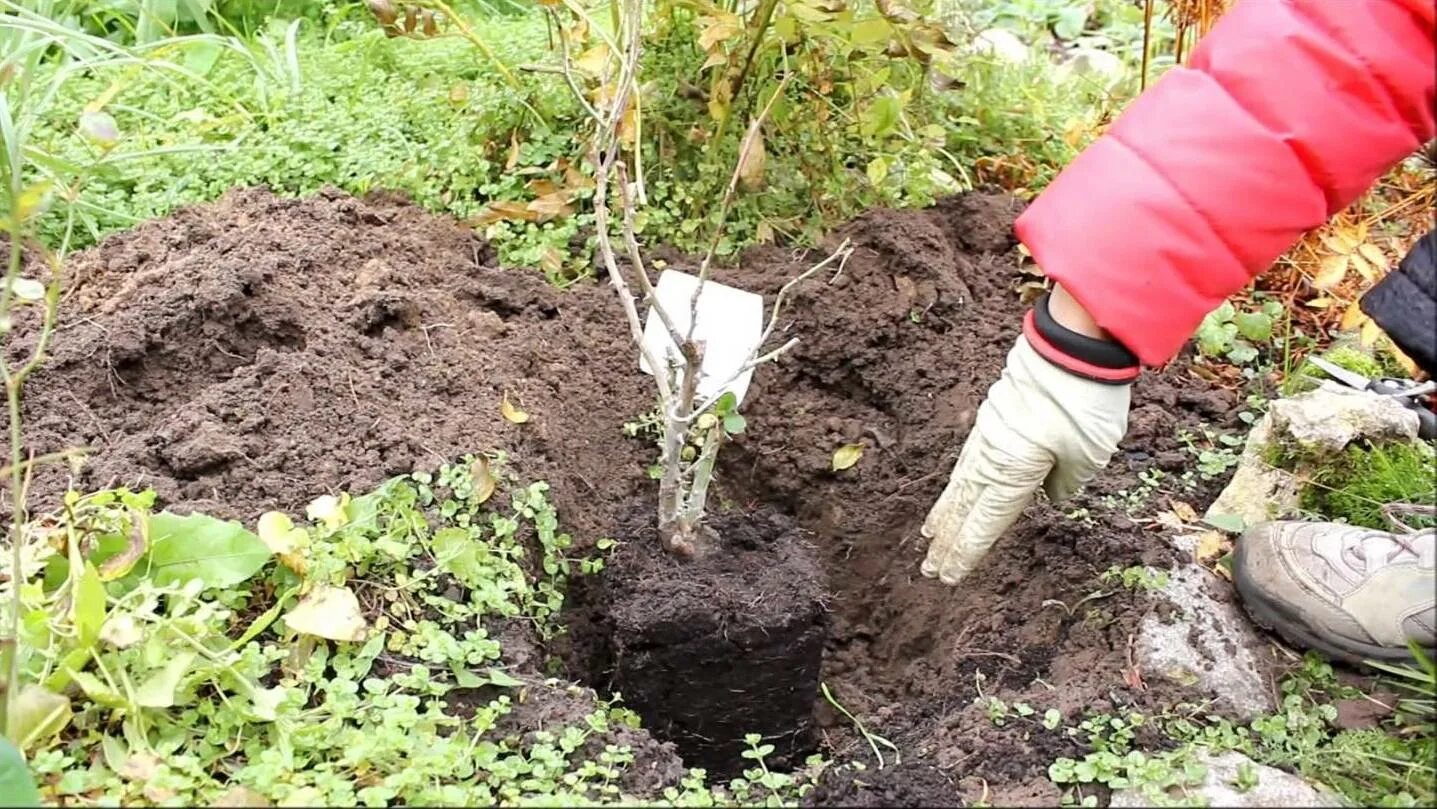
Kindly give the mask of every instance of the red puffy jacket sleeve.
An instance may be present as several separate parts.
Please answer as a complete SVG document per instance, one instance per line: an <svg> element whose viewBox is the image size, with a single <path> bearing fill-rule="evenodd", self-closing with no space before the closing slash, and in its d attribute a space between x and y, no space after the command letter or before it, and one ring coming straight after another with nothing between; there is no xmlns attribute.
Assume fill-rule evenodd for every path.
<svg viewBox="0 0 1437 809"><path fill-rule="evenodd" d="M1434 0L1240 0L1198 44L1187 67L1175 67L1131 104L1107 132L1079 155L1016 221L1016 232L1045 274L1063 286L1108 332L1150 366L1170 360L1207 313L1265 269L1300 238L1361 195L1379 176L1434 136Z"/></svg>

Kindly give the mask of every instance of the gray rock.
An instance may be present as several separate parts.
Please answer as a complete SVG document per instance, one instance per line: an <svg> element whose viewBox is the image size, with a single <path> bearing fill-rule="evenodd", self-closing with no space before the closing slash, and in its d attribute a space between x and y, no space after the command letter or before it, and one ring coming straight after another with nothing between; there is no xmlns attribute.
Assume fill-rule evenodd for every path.
<svg viewBox="0 0 1437 809"><path fill-rule="evenodd" d="M1266 455L1272 431L1271 415L1265 415L1250 432L1238 465L1228 484L1207 510L1206 517L1216 525L1222 525L1225 520L1240 519L1245 527L1266 521L1289 518L1297 515L1299 504L1299 479L1291 473L1271 466L1267 461Z"/></svg>
<svg viewBox="0 0 1437 809"><path fill-rule="evenodd" d="M977 54L992 57L1007 64L1017 64L1027 61L1030 55L1029 47L1013 32L1002 28L990 28L979 33L972 42L972 51Z"/></svg>
<svg viewBox="0 0 1437 809"><path fill-rule="evenodd" d="M1224 517L1241 519L1245 525L1298 516L1299 477L1271 465L1267 458L1273 441L1321 456L1340 452L1357 439L1375 443L1416 441L1419 422L1416 415L1392 398L1355 390L1326 381L1322 387L1291 398L1272 401L1268 412L1250 432L1237 468L1229 484L1207 510L1207 518L1219 525Z"/></svg>
<svg viewBox="0 0 1437 809"><path fill-rule="evenodd" d="M1067 58L1059 66L1059 73L1065 77L1085 77L1100 84L1105 88L1111 90L1126 76L1127 68L1119 56L1109 51L1091 47L1080 47L1071 51Z"/></svg>
<svg viewBox="0 0 1437 809"><path fill-rule="evenodd" d="M1208 769L1203 784L1186 788L1182 794L1170 793L1169 797L1189 805L1204 805L1218 807L1340 807L1346 805L1339 796L1308 783L1298 776L1256 763L1240 753L1231 752L1218 755L1207 753L1201 759ZM1154 805L1154 799L1137 787L1113 792L1110 803L1111 807L1145 807Z"/></svg>
<svg viewBox="0 0 1437 809"><path fill-rule="evenodd" d="M1291 398L1274 401L1269 410L1274 436L1293 441L1305 450L1326 453L1340 452L1354 440L1363 439L1374 442L1416 440L1419 427L1418 416L1395 399L1326 382L1317 389Z"/></svg>
<svg viewBox="0 0 1437 809"><path fill-rule="evenodd" d="M1160 593L1181 610L1181 615L1168 621L1153 613L1144 618L1134 647L1144 678L1160 677L1209 695L1230 715L1247 719L1275 709L1260 652L1268 645L1231 599L1219 597L1231 587L1197 563L1187 563L1169 572L1168 585ZM1178 537L1171 541L1181 549L1191 553L1195 539Z"/></svg>

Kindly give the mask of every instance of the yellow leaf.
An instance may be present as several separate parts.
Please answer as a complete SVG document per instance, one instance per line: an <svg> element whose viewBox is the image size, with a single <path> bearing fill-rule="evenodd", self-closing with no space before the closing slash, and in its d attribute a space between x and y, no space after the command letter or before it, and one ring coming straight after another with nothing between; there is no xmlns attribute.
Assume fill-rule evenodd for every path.
<svg viewBox="0 0 1437 809"><path fill-rule="evenodd" d="M744 146L737 172L741 183L746 190L753 191L758 190L762 185L766 159L765 143L761 127L750 129L749 136L745 138Z"/></svg>
<svg viewBox="0 0 1437 809"><path fill-rule="evenodd" d="M1387 267L1387 260L1386 256L1381 249L1374 244L1369 242L1363 244L1358 247L1358 253L1366 259L1377 272L1379 274L1385 274Z"/></svg>
<svg viewBox="0 0 1437 809"><path fill-rule="evenodd" d="M550 276L556 276L562 273L565 255L552 245L545 245L541 251L538 264L541 270Z"/></svg>
<svg viewBox="0 0 1437 809"><path fill-rule="evenodd" d="M841 471L853 467L863 455L864 447L860 444L848 444L841 447L833 453L831 465L833 471Z"/></svg>
<svg viewBox="0 0 1437 809"><path fill-rule="evenodd" d="M1416 378L1421 371L1420 367L1406 354L1399 348L1389 340L1386 342L1385 346L1401 367L1409 378Z"/></svg>
<svg viewBox="0 0 1437 809"><path fill-rule="evenodd" d="M481 504L487 501L493 494L497 485L497 480L486 457L481 454L471 466L471 476L473 484L473 496L476 502Z"/></svg>
<svg viewBox="0 0 1437 809"><path fill-rule="evenodd" d="M1331 234L1336 243L1341 246L1340 252L1345 254L1353 252L1365 240L1365 225L1360 224L1356 227L1338 225L1332 228Z"/></svg>
<svg viewBox="0 0 1437 809"><path fill-rule="evenodd" d="M286 625L298 632L334 641L349 642L361 642L365 637L368 626L361 612L357 598L349 588L319 585L301 600L284 618Z"/></svg>
<svg viewBox="0 0 1437 809"><path fill-rule="evenodd" d="M23 189L15 202L14 215L22 223L32 218L43 211L47 205L52 185L50 181L42 181L33 184Z"/></svg>
<svg viewBox="0 0 1437 809"><path fill-rule="evenodd" d="M1367 316L1362 311L1358 301L1353 301L1348 307L1343 315L1339 326L1339 330L1344 331L1350 331L1359 327L1367 320Z"/></svg>
<svg viewBox="0 0 1437 809"><path fill-rule="evenodd" d="M1335 286L1341 282L1346 275L1350 261L1348 255L1336 255L1325 258L1322 262L1319 270L1313 282L1314 286L1319 289L1325 290Z"/></svg>
<svg viewBox="0 0 1437 809"><path fill-rule="evenodd" d="M1362 346L1372 346L1378 338L1382 334L1382 330L1374 320L1368 319L1362 325L1360 331L1360 342Z"/></svg>
<svg viewBox="0 0 1437 809"><path fill-rule="evenodd" d="M607 44L601 42L582 53L573 62L574 67L595 78L600 78L605 75L607 63L609 59L610 51Z"/></svg>
<svg viewBox="0 0 1437 809"><path fill-rule="evenodd" d="M700 73L710 68L724 64L728 61L728 56L723 50L715 50L709 54L705 61L700 68Z"/></svg>
<svg viewBox="0 0 1437 809"><path fill-rule="evenodd" d="M530 418L529 414L517 408L510 402L506 392L501 400L501 415L508 421L515 424L522 424L528 422Z"/></svg>
<svg viewBox="0 0 1437 809"><path fill-rule="evenodd" d="M715 47L736 35L741 29L739 18L733 14L725 12L721 12L715 16L699 18L699 24L703 27L699 39L699 47L706 52L712 51Z"/></svg>
<svg viewBox="0 0 1437 809"><path fill-rule="evenodd" d="M1198 516L1193 506L1183 501L1173 500L1171 503L1173 513L1183 522L1188 523L1197 522Z"/></svg>
<svg viewBox="0 0 1437 809"><path fill-rule="evenodd" d="M638 135L638 107L631 102L620 122L619 135L622 143L627 147L632 148Z"/></svg>
<svg viewBox="0 0 1437 809"><path fill-rule="evenodd" d="M1325 297L1319 297L1304 302L1304 305L1309 308L1316 309L1325 309L1330 307L1333 302L1331 298Z"/></svg>
<svg viewBox="0 0 1437 809"><path fill-rule="evenodd" d="M1375 271L1373 268L1360 253L1353 253L1349 257L1352 266L1364 280L1371 282L1375 277Z"/></svg>
<svg viewBox="0 0 1437 809"><path fill-rule="evenodd" d="M308 532L301 528L296 528L289 516L281 512L271 511L262 515L257 524L256 532L260 539L271 551L277 555L281 563L298 575L303 576L307 571L306 551L309 545Z"/></svg>
<svg viewBox="0 0 1437 809"><path fill-rule="evenodd" d="M506 157L505 168L506 171L512 171L519 161L521 154L520 148L521 144L518 138L517 131L511 131L510 146Z"/></svg>
<svg viewBox="0 0 1437 809"><path fill-rule="evenodd" d="M348 503L348 494L337 497L330 495L325 495L315 499L306 508L306 515L309 520L322 523L331 530L339 528L349 521L345 508Z"/></svg>
<svg viewBox="0 0 1437 809"><path fill-rule="evenodd" d="M1194 551L1194 559L1201 564L1208 564L1214 561L1230 550L1232 546L1231 541L1227 535L1219 531L1207 531L1200 536Z"/></svg>
<svg viewBox="0 0 1437 809"><path fill-rule="evenodd" d="M1334 233L1322 234L1319 238L1323 245L1337 255L1345 255L1351 252L1352 248L1346 241L1340 238Z"/></svg>

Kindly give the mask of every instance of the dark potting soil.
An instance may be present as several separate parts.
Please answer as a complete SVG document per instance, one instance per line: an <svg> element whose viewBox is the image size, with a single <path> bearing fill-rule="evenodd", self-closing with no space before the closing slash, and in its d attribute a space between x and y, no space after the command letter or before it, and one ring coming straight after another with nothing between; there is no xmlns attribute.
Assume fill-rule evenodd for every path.
<svg viewBox="0 0 1437 809"><path fill-rule="evenodd" d="M749 511L736 506L712 515L707 523L719 537L719 545L697 560L681 562L660 548L651 508L635 509L621 534L627 540L607 563L603 574L576 587L570 625L587 680L605 691L620 693L655 735L673 742L686 761L721 776L737 776L749 763L742 756L745 734L756 733L775 748L768 763L780 767L798 765L815 744L813 712L826 633L824 580L817 553L791 519L764 505Z"/></svg>
<svg viewBox="0 0 1437 809"><path fill-rule="evenodd" d="M534 273L498 269L485 245L462 226L386 196L362 200L331 192L297 202L259 190L243 190L120 235L70 260L71 288L50 360L27 388L25 435L37 453L82 444L94 451L75 486L153 486L165 505L251 520L268 508L298 509L318 494L371 487L388 477L478 450L505 449L521 477L549 480L563 522L583 542L625 535L631 510L656 496L644 470L655 449L622 433L621 425L652 408L651 382L641 375L611 290L591 282L556 291ZM1143 469L1181 470L1178 428L1229 420L1237 401L1191 376L1182 360L1136 384L1129 434L1111 467L1072 503L1034 505L963 585L953 589L917 575L924 547L916 529L944 483L987 387L996 378L1019 327L1018 264L1010 227L1020 204L1001 194L968 194L923 211L872 211L843 230L859 247L842 271L815 276L800 287L779 328L801 342L784 362L759 369L743 409L750 427L722 456L718 497L743 514L765 506L793 514L816 550L827 579L830 634L821 675L842 705L905 751L905 765L933 767L971 799L990 786L992 802L1043 800L1048 762L1075 749L1062 734L995 728L978 699L992 695L1077 713L1202 698L1133 669L1129 646L1139 624L1161 601L1123 591L1068 613L1066 607L1103 588L1098 576L1112 565L1165 564L1174 556L1158 535L1101 502L1101 496L1132 487ZM781 285L822 257L768 246L751 251L718 278L772 297ZM869 756L848 720L819 699L815 713L822 737L841 756ZM35 480L36 501L54 503L67 480L55 469ZM832 472L831 453L847 442L864 445L854 468ZM519 426L499 417L505 395L533 417ZM1213 489L1186 496L1199 509ZM663 569L637 567L652 579Z"/></svg>

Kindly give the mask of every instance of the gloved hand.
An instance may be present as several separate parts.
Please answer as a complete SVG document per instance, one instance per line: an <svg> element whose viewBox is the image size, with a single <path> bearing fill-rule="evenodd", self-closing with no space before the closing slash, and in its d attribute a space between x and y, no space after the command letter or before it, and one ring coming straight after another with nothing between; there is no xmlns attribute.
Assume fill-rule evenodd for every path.
<svg viewBox="0 0 1437 809"><path fill-rule="evenodd" d="M1046 297L1030 312L999 380L990 388L945 489L922 526L922 534L932 541L920 571L954 585L972 570L998 538L1017 520L1040 486L1054 502L1074 494L1107 463L1127 429L1131 382L1140 371L1136 358L1118 344L1082 335L1058 325L1049 314Z"/></svg>

